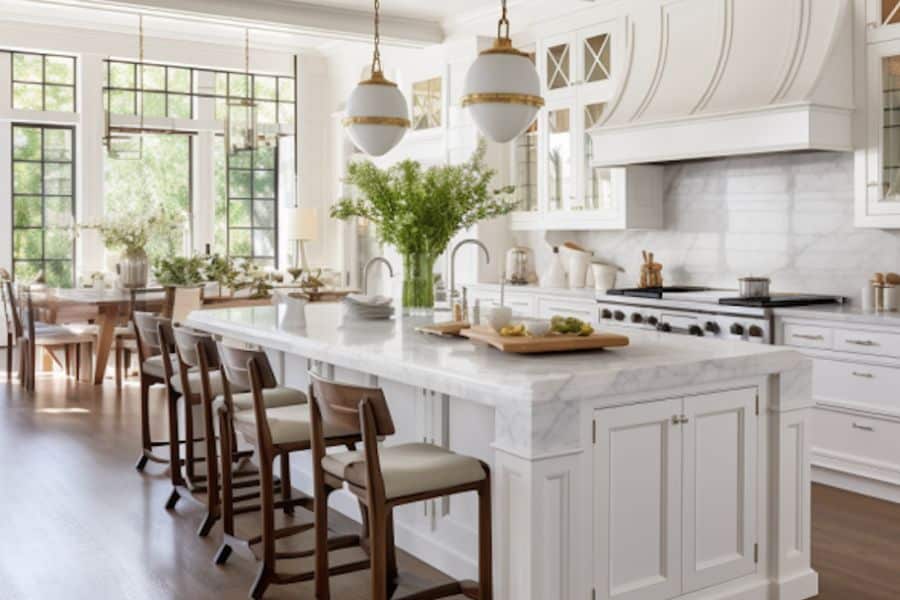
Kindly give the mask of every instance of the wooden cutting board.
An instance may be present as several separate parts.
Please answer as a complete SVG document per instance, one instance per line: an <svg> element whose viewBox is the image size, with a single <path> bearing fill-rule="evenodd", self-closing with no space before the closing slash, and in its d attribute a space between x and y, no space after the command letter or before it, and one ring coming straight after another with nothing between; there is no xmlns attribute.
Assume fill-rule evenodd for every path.
<svg viewBox="0 0 900 600"><path fill-rule="evenodd" d="M470 327L469 321L452 321L450 322L436 323L429 325L416 328L416 331L421 333L445 337L460 337L461 331Z"/></svg>
<svg viewBox="0 0 900 600"><path fill-rule="evenodd" d="M629 345L629 338L623 335L604 333L595 333L589 336L579 336L571 334L552 334L542 337L504 337L488 327L479 326L474 328L461 330L460 335L469 339L487 344L503 352L521 354L529 354L559 352L586 351L601 349L609 347L620 347Z"/></svg>

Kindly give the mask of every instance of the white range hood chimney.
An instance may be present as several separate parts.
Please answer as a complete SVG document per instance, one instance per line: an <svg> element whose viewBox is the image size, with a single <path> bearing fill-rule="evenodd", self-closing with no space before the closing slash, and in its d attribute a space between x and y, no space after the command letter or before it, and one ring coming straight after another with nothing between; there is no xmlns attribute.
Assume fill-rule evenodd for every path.
<svg viewBox="0 0 900 600"><path fill-rule="evenodd" d="M632 3L625 19L626 39L619 90L606 109L606 118L592 131L595 166L605 166L793 150L852 150L852 9L850 0L655 0Z"/></svg>

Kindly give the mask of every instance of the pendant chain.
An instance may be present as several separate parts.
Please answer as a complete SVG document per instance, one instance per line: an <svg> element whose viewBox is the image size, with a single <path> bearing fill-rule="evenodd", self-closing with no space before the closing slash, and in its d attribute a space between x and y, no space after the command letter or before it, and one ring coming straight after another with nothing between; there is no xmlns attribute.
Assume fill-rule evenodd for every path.
<svg viewBox="0 0 900 600"><path fill-rule="evenodd" d="M501 14L501 18L498 23L497 36L501 39L510 39L510 31L509 33L510 26L507 15L507 0L501 0L502 11ZM505 36L503 33L503 29L505 26Z"/></svg>
<svg viewBox="0 0 900 600"><path fill-rule="evenodd" d="M249 53L249 27L245 31L245 72L248 76L250 72L250 67L249 60L250 62Z"/></svg>
<svg viewBox="0 0 900 600"><path fill-rule="evenodd" d="M375 11L374 20L374 49L372 67L372 72L373 76L377 73L382 73L382 67L380 51L380 0L374 0L374 7Z"/></svg>

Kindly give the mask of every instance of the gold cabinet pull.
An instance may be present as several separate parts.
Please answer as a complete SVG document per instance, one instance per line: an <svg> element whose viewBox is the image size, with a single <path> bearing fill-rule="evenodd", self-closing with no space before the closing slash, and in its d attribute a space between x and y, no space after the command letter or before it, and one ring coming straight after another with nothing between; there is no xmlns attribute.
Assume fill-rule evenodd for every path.
<svg viewBox="0 0 900 600"><path fill-rule="evenodd" d="M874 432L874 428L871 426L865 425L861 425L853 421L852 426L855 430L856 429L868 432Z"/></svg>
<svg viewBox="0 0 900 600"><path fill-rule="evenodd" d="M869 379L874 379L875 375L871 373L852 371L852 375L857 377Z"/></svg>
<svg viewBox="0 0 900 600"><path fill-rule="evenodd" d="M846 339L846 343L855 345L864 346L868 347L879 346L879 344L872 340L868 340Z"/></svg>
<svg viewBox="0 0 900 600"><path fill-rule="evenodd" d="M817 341L824 341L824 336L820 335L798 334L793 334L793 337L796 338Z"/></svg>

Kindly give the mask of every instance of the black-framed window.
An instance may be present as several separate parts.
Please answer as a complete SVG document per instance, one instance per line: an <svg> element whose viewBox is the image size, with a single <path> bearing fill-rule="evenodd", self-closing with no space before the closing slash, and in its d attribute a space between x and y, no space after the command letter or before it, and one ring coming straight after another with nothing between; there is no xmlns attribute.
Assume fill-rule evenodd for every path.
<svg viewBox="0 0 900 600"><path fill-rule="evenodd" d="M278 150L274 148L265 148L253 151L244 151L225 156L224 138L218 137L216 147L217 171L217 188L215 250L233 258L250 260L262 266L277 267L278 229Z"/></svg>
<svg viewBox="0 0 900 600"><path fill-rule="evenodd" d="M75 249L71 226L74 221L75 207L75 166L74 127L14 123L12 130L12 157L13 269L15 279L29 281L43 271L47 285L58 287L71 287L74 282L74 263Z"/></svg>
<svg viewBox="0 0 900 600"><path fill-rule="evenodd" d="M257 122L261 124L290 124L294 123L295 101L295 82L294 77L214 71L215 80L214 95L215 101L215 115L218 120L226 120L228 103L249 98L255 103L257 114Z"/></svg>
<svg viewBox="0 0 900 600"><path fill-rule="evenodd" d="M11 52L12 66L12 105L14 109L21 110L71 112L76 111L76 58L69 56L24 52Z"/></svg>
<svg viewBox="0 0 900 600"><path fill-rule="evenodd" d="M139 115L142 110L145 117L158 117L191 119L194 115L194 98L196 94L195 69L187 67L127 61L107 60L105 66L104 106L114 115Z"/></svg>

